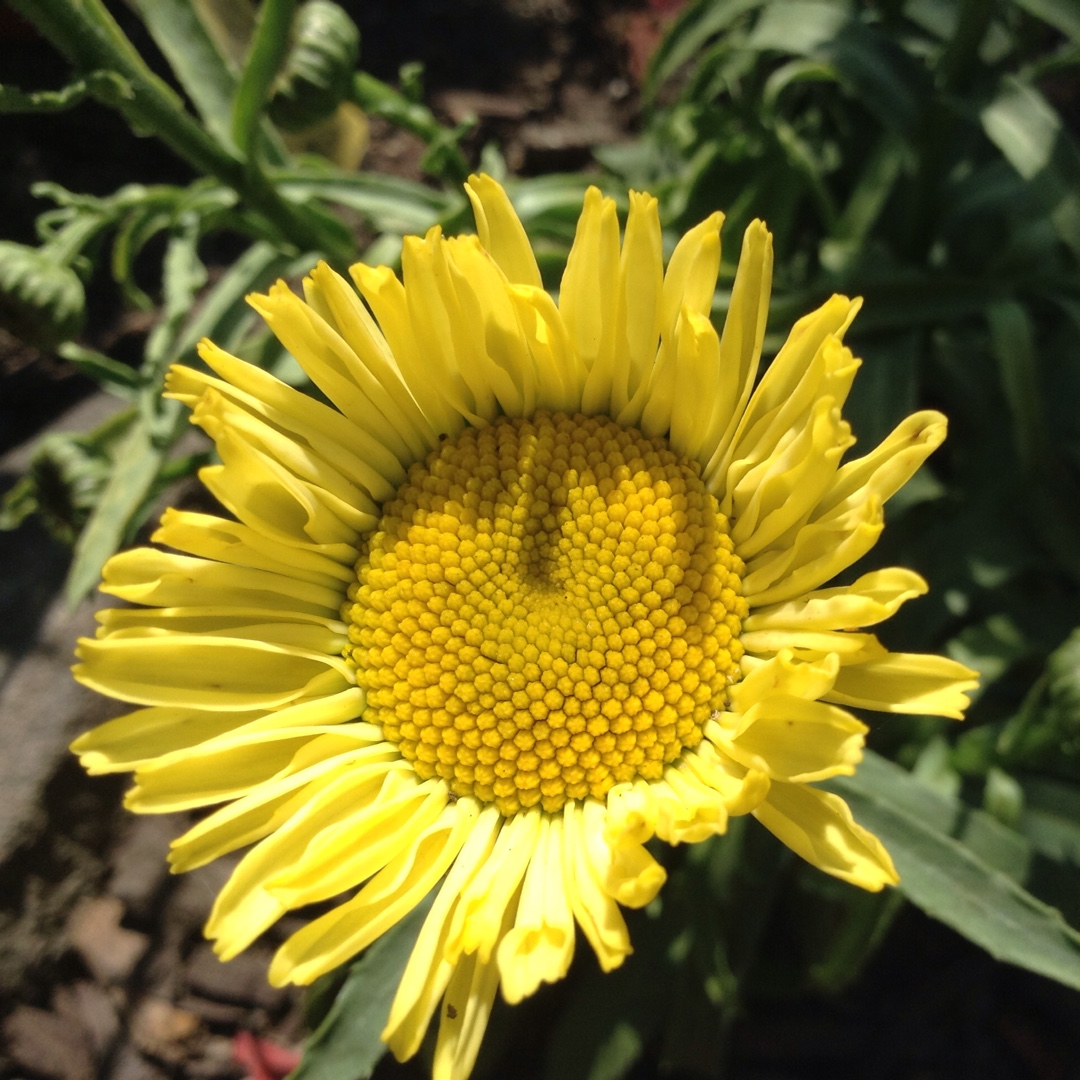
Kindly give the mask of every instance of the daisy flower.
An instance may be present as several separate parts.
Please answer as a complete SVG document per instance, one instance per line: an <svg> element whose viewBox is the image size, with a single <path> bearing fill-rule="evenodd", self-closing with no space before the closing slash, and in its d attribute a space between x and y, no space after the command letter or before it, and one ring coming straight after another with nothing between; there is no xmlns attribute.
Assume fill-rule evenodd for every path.
<svg viewBox="0 0 1080 1080"><path fill-rule="evenodd" d="M620 908L647 905L666 879L647 842L694 843L724 832L730 815L752 814L796 853L828 873L873 891L898 880L888 853L837 797L811 784L856 769L867 729L847 708L960 717L974 673L945 657L887 651L869 629L927 590L922 577L901 567L873 570L844 585L823 587L871 550L883 527L883 506L945 437L945 417L929 410L909 417L875 450L841 463L855 439L840 413L859 363L842 341L860 303L839 295L799 321L759 381L757 376L771 283L771 235L758 220L747 229L722 333L709 320L720 261L720 213L685 234L665 267L656 199L632 192L623 234L613 201L589 189L557 300L544 290L532 248L504 190L489 176L468 181L479 234L448 238L437 228L404 242L401 279L388 267L353 266L353 286L324 264L305 279L303 300L281 282L250 300L320 393L306 395L204 340L199 351L209 370L174 367L167 386L214 441L221 460L200 475L230 516L167 510L150 546L117 555L105 566L103 590L135 605L103 611L98 637L81 641L76 677L96 690L141 707L80 737L73 746L90 772L135 771L127 805L140 813L219 807L173 844L172 869L186 871L241 847L249 848L218 897L205 930L223 959L235 956L290 909L337 897L338 902L283 942L269 972L273 984L308 983L364 949L435 891L382 1035L399 1060L414 1055L435 1012L441 1017L433 1071L438 1080L470 1073L497 990L512 1004L566 975L580 930L605 971L621 965L632 947Z"/></svg>

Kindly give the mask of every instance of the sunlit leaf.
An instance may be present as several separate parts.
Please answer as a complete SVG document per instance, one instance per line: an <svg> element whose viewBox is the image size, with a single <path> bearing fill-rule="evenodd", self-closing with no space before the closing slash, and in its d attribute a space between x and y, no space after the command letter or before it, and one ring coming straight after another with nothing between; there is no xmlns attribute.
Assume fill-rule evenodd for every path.
<svg viewBox="0 0 1080 1080"><path fill-rule="evenodd" d="M900 887L909 900L997 958L1080 989L1080 934L1065 921L1060 912L1032 896L1021 884L1027 865L1023 839L985 814L969 810L926 787L897 766L871 754L866 757L854 777L832 780L829 786L847 799L858 821L881 838L892 855L900 875ZM971 834L976 826L983 833L977 847Z"/></svg>

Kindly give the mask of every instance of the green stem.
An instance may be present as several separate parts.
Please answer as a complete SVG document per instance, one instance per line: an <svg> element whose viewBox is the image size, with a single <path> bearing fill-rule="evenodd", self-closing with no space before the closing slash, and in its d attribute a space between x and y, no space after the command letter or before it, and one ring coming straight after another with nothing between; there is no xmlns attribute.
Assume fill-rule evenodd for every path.
<svg viewBox="0 0 1080 1080"><path fill-rule="evenodd" d="M252 163L257 152L256 139L259 121L270 87L282 64L288 48L291 27L295 11L295 0L264 0L260 8L258 21L246 64L234 99L233 120L233 137L242 154Z"/></svg>
<svg viewBox="0 0 1080 1080"><path fill-rule="evenodd" d="M186 110L178 95L150 70L100 0L11 0L12 5L73 62L78 72L115 71L129 84L128 93L109 102L119 108L136 131L153 133L199 172L213 175L232 188L261 215L270 221L278 234L301 250L322 250L335 262L346 263L356 257L356 249L331 235L299 207L287 202L266 179L249 171L244 162L218 144Z"/></svg>

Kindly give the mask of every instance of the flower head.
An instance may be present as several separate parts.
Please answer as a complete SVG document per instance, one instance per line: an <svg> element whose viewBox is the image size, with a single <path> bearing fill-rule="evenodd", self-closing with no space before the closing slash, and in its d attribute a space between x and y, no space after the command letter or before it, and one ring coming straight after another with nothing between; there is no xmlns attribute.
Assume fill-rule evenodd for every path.
<svg viewBox="0 0 1080 1080"><path fill-rule="evenodd" d="M724 832L729 816L752 813L794 851L827 872L872 891L897 880L889 855L837 797L809 785L856 769L867 728L844 707L960 717L973 673L946 658L888 652L868 630L927 589L919 575L895 567L822 588L872 548L883 526L882 506L945 437L943 416L917 412L867 455L840 464L854 440L840 412L859 363L841 342L859 303L838 295L801 320L755 387L771 279L771 236L759 221L747 229L723 333L709 319L720 259L719 213L683 236L664 270L656 199L633 193L622 237L613 201L589 189L557 302L544 290L528 239L502 188L482 175L468 183L480 235L445 238L438 229L404 241L402 281L387 267L353 266L356 289L323 264L305 280L303 301L281 283L251 301L325 398L317 401L204 341L199 352L213 374L177 366L167 387L215 442L221 460L201 477L232 517L168 510L150 547L119 554L105 568L103 590L143 606L103 611L98 637L80 643L79 680L141 708L82 736L73 746L91 772L135 770L130 808L154 813L222 804L173 845L173 869L186 870L252 844L218 898L206 929L223 959L236 955L290 908L356 891L284 942L269 972L273 983L307 983L361 951L435 890L383 1036L400 1059L413 1055L438 1008L437 1078L469 1074L497 988L513 1003L567 973L578 927L607 971L632 951L620 907L648 904L666 878L645 842L696 842Z"/></svg>

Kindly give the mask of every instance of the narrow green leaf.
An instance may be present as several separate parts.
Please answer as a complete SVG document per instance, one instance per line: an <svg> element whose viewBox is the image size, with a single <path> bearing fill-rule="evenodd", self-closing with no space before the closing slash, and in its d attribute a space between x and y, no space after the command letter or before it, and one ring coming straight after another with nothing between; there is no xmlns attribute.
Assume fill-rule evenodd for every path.
<svg viewBox="0 0 1080 1080"><path fill-rule="evenodd" d="M653 99L661 86L683 66L699 55L704 45L713 37L727 30L741 17L765 4L767 0L698 0L686 7L672 25L653 55L642 86L642 97L648 103Z"/></svg>
<svg viewBox="0 0 1080 1080"><path fill-rule="evenodd" d="M384 934L353 964L328 1014L306 1044L301 1065L289 1075L288 1080L367 1080L387 1048L379 1037L388 1019L391 1002L431 902L430 897Z"/></svg>
<svg viewBox="0 0 1080 1080"><path fill-rule="evenodd" d="M57 350L58 354L78 367L80 371L89 376L106 388L117 388L124 391L132 391L139 386L139 376L132 368L92 349L83 347L73 342L67 342L60 345Z"/></svg>
<svg viewBox="0 0 1080 1080"><path fill-rule="evenodd" d="M852 17L846 6L822 0L776 0L763 13L748 42L752 48L785 52L824 62L834 70L837 78L883 125L911 139L917 134L923 103L931 89L925 69L894 40L878 29Z"/></svg>
<svg viewBox="0 0 1080 1080"><path fill-rule="evenodd" d="M998 959L1080 989L1080 934L1065 921L1060 912L1036 899L1019 882L1026 871L1025 840L984 813L969 810L926 787L902 769L873 754L868 754L854 777L833 780L827 785L847 799L858 821L881 838L892 855L901 878L900 889L913 903Z"/></svg>
<svg viewBox="0 0 1080 1080"><path fill-rule="evenodd" d="M1050 215L1059 236L1075 253L1080 254L1080 148L1064 128L1057 113L1038 90L1013 77L1005 77L998 94L980 113L984 131L1018 173L1030 183L1032 190Z"/></svg>
<svg viewBox="0 0 1080 1080"><path fill-rule="evenodd" d="M405 234L422 233L452 210L464 205L464 196L452 195L407 180L370 173L353 173L321 168L317 170L300 169L274 172L273 181L283 195L292 201L304 203L316 200L347 207L364 215L370 224L378 230Z"/></svg>
<svg viewBox="0 0 1080 1080"><path fill-rule="evenodd" d="M167 368L174 360L180 335L198 294L206 281L206 270L198 256L197 248L199 223L195 215L185 215L180 227L170 239L163 262L163 282L164 304L162 316L148 338L142 371L144 384L153 400L148 416L156 413L156 404Z"/></svg>
<svg viewBox="0 0 1080 1080"><path fill-rule="evenodd" d="M237 81L200 21L196 5L190 0L132 0L133 6L171 67L174 74L212 134L227 146L232 146L231 124L232 103Z"/></svg>
<svg viewBox="0 0 1080 1080"><path fill-rule="evenodd" d="M998 362L1002 385L1011 411L1014 442L1024 468L1033 474L1046 464L1049 449L1046 444L1046 426L1039 383L1039 366L1032 321L1026 309L1015 300L1000 300L988 306L987 317L993 352Z"/></svg>
<svg viewBox="0 0 1080 1080"><path fill-rule="evenodd" d="M246 64L238 85L232 107L232 138L246 160L252 157L252 142L269 95L270 88L285 58L289 44L291 27L296 5L295 0L263 0Z"/></svg>
<svg viewBox="0 0 1080 1080"><path fill-rule="evenodd" d="M166 452L164 447L155 443L148 425L141 419L134 425L117 452L117 464L98 503L75 544L74 557L65 585L65 597L73 606L97 585L103 564L123 543L131 520L148 495L157 477ZM177 402L166 402L162 413L176 426L181 411Z"/></svg>

